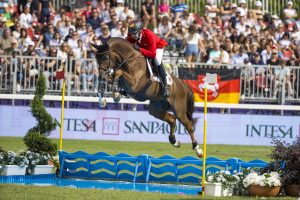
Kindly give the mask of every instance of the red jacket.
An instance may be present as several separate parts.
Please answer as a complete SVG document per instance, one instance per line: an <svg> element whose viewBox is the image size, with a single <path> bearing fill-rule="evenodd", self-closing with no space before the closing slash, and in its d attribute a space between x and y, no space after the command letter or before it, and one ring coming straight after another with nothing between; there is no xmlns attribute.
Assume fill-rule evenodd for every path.
<svg viewBox="0 0 300 200"><path fill-rule="evenodd" d="M140 52L146 57L155 58L156 56L156 49L161 49L168 45L168 43L164 40L155 35L152 31L144 28L141 32L141 39L140 41L133 39L129 33L128 34L127 40L132 43L134 44L137 43L140 47Z"/></svg>

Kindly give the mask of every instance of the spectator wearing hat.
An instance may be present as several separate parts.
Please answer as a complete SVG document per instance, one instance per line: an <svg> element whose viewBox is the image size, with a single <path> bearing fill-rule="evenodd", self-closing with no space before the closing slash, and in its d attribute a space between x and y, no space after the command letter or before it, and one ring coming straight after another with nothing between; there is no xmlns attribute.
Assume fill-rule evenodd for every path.
<svg viewBox="0 0 300 200"><path fill-rule="evenodd" d="M297 17L297 12L293 7L293 3L292 1L288 1L287 6L288 7L283 10L283 14L285 19L285 23L289 24L295 22L295 20Z"/></svg>
<svg viewBox="0 0 300 200"><path fill-rule="evenodd" d="M217 19L217 13L221 12L220 11L215 2L215 0L207 0L207 4L205 6L205 14L206 14L212 19Z"/></svg>
<svg viewBox="0 0 300 200"><path fill-rule="evenodd" d="M256 53L253 53L251 58L250 61L252 65L258 65L263 66L264 64L264 63L261 58L261 54L260 56L259 52L254 52Z"/></svg>
<svg viewBox="0 0 300 200"><path fill-rule="evenodd" d="M248 10L247 6L246 2L247 4L246 0L239 0L239 5L238 9L242 15L247 16L248 14Z"/></svg>
<svg viewBox="0 0 300 200"><path fill-rule="evenodd" d="M228 27L231 29L235 29L236 24L238 21L238 14L239 14L237 10L237 6L234 2L232 5L231 3L231 8L232 12L231 17L230 16Z"/></svg>
<svg viewBox="0 0 300 200"><path fill-rule="evenodd" d="M20 19L21 27L26 28L26 29L31 27L31 25L33 21L32 15L30 13L30 6L31 5L27 4L26 5L24 8L24 12L20 15Z"/></svg>
<svg viewBox="0 0 300 200"><path fill-rule="evenodd" d="M155 10L155 6L153 2L153 0L145 0L142 4L141 18L142 18L145 29L146 27L147 29L150 22L153 28L153 31L156 35L157 31L156 16Z"/></svg>
<svg viewBox="0 0 300 200"><path fill-rule="evenodd" d="M13 38L12 37L10 41L9 48L8 46L5 50L4 48L4 55L13 55L14 52L18 52L18 55L22 55L22 51L21 53L20 49L18 49L18 43L17 39Z"/></svg>
<svg viewBox="0 0 300 200"><path fill-rule="evenodd" d="M254 17L256 19L256 21L259 16L263 16L264 14L262 7L263 6L261 0L257 0L255 3L255 8L251 10L250 11L250 12Z"/></svg>
<svg viewBox="0 0 300 200"><path fill-rule="evenodd" d="M114 7L117 17L118 19L120 15L120 14L124 9L124 0L117 0L117 5L118 6Z"/></svg>
<svg viewBox="0 0 300 200"><path fill-rule="evenodd" d="M107 25L103 25L102 28L102 32L100 36L99 37L100 40L102 44L106 43L111 37L110 31L108 26Z"/></svg>
<svg viewBox="0 0 300 200"><path fill-rule="evenodd" d="M272 20L272 26L273 24L275 28L278 28L279 24L282 24L282 22L277 15L273 15L271 16Z"/></svg>

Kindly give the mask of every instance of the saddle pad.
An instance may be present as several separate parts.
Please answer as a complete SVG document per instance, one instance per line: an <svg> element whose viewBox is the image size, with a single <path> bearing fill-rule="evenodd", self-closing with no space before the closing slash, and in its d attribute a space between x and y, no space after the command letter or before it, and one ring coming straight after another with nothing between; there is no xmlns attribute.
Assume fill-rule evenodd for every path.
<svg viewBox="0 0 300 200"><path fill-rule="evenodd" d="M147 60L147 66L150 73L150 80L153 81L157 82L161 82L160 78L159 77L154 75L152 69L152 68L148 60L149 59L145 59ZM168 72L166 72L166 81L168 85L172 85L173 83L173 82L172 78Z"/></svg>

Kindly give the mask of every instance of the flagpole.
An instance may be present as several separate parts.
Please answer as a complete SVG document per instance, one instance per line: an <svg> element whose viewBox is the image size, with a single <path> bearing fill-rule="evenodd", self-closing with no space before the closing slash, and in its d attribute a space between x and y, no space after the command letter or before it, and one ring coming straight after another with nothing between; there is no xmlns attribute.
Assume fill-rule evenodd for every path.
<svg viewBox="0 0 300 200"><path fill-rule="evenodd" d="M61 111L60 126L61 124L60 129L60 140L59 151L62 151L62 137L63 133L64 121L64 103L65 89L66 85L65 80L65 78L63 78L62 96L62 106Z"/></svg>
<svg viewBox="0 0 300 200"><path fill-rule="evenodd" d="M203 136L203 153L202 176L202 196L205 196L205 189L206 171L206 142L207 124L207 85L206 80L204 84L205 86L205 90L204 88L205 93L204 106L204 115Z"/></svg>

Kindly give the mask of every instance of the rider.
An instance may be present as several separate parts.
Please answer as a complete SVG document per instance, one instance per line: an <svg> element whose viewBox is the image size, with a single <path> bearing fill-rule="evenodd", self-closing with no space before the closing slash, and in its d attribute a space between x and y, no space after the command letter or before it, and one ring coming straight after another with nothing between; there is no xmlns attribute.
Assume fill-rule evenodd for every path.
<svg viewBox="0 0 300 200"><path fill-rule="evenodd" d="M169 90L168 86L166 82L166 73L163 65L162 62L163 53L164 49L163 49L168 43L164 40L155 35L151 30L144 28L142 22L138 21L134 21L129 24L128 29L128 33L127 40L133 44L134 44L134 48L146 57L153 59L154 59L154 62L158 69L158 72L160 76L162 83L162 94L165 98L169 96Z"/></svg>

